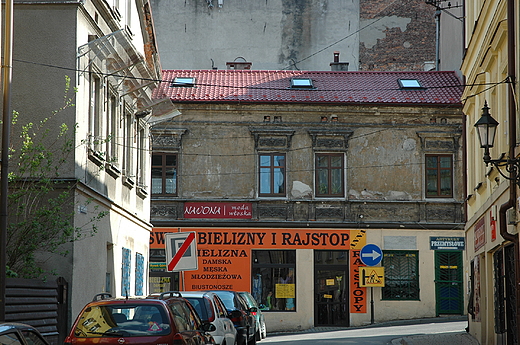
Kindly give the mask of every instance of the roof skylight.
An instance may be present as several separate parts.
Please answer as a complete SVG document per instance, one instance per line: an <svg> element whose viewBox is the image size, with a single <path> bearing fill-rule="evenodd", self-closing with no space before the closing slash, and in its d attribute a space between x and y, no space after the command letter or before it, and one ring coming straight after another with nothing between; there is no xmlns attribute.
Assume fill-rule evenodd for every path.
<svg viewBox="0 0 520 345"><path fill-rule="evenodd" d="M292 78L291 81L291 88L299 88L310 89L314 88L313 86L312 79L310 78Z"/></svg>
<svg viewBox="0 0 520 345"><path fill-rule="evenodd" d="M401 88L404 89L418 89L423 88L417 79L399 79L398 81Z"/></svg>
<svg viewBox="0 0 520 345"><path fill-rule="evenodd" d="M191 87L195 86L195 78L193 77L175 77L173 81L171 82L170 87Z"/></svg>

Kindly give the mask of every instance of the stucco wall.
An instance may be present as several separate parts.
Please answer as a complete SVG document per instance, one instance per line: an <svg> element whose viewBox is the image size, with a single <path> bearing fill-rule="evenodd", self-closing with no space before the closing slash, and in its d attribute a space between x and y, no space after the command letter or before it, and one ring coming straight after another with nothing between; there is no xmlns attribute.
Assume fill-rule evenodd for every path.
<svg viewBox="0 0 520 345"><path fill-rule="evenodd" d="M279 69L330 70L330 64L333 60L333 51L341 51L341 62L349 62L349 70L356 70L358 63L358 25L359 9L358 0L279 0L257 1L225 0L189 0L185 1L151 0L162 67L166 69L226 69L226 62L232 62L239 56L252 63L252 69Z"/></svg>

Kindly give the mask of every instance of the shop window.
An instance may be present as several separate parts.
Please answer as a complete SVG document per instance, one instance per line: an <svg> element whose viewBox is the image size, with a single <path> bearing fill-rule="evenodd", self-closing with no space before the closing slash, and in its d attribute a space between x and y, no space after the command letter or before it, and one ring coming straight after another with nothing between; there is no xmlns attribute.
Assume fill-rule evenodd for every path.
<svg viewBox="0 0 520 345"><path fill-rule="evenodd" d="M384 251L383 254L382 266L385 267L385 287L382 288L382 295L385 300L419 300L419 280L418 265L419 261L418 256L418 251Z"/></svg>
<svg viewBox="0 0 520 345"><path fill-rule="evenodd" d="M265 153L259 155L259 196L285 196L285 154L279 153Z"/></svg>
<svg viewBox="0 0 520 345"><path fill-rule="evenodd" d="M453 170L452 155L426 155L426 197L453 197Z"/></svg>
<svg viewBox="0 0 520 345"><path fill-rule="evenodd" d="M260 306L263 311L295 311L296 303L296 250L252 250L253 261L252 272L252 294Z"/></svg>
<svg viewBox="0 0 520 345"><path fill-rule="evenodd" d="M177 196L177 154L173 153L154 153L152 156L152 165L151 169L152 181L152 194L159 195L168 195Z"/></svg>
<svg viewBox="0 0 520 345"><path fill-rule="evenodd" d="M344 176L343 153L327 153L329 154L321 153L316 155L316 196L321 197L340 197L344 195Z"/></svg>

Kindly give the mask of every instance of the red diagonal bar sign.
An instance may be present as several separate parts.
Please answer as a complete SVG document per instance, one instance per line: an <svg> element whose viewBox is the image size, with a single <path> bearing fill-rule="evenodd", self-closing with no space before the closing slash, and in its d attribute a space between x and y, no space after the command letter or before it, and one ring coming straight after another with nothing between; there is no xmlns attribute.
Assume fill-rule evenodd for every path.
<svg viewBox="0 0 520 345"><path fill-rule="evenodd" d="M171 261L168 265L168 271L172 271L180 260L191 244L195 237L195 233L191 232L188 236Z"/></svg>

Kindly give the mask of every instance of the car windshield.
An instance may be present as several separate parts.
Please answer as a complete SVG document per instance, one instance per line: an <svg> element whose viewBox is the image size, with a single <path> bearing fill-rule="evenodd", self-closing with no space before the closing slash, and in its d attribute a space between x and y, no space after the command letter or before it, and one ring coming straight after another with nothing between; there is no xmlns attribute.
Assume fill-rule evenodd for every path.
<svg viewBox="0 0 520 345"><path fill-rule="evenodd" d="M93 306L86 308L80 318L74 331L76 337L82 337L86 338L97 337L122 337L163 335L171 333L170 325L165 310L160 305L140 304L110 304L106 305Z"/></svg>

